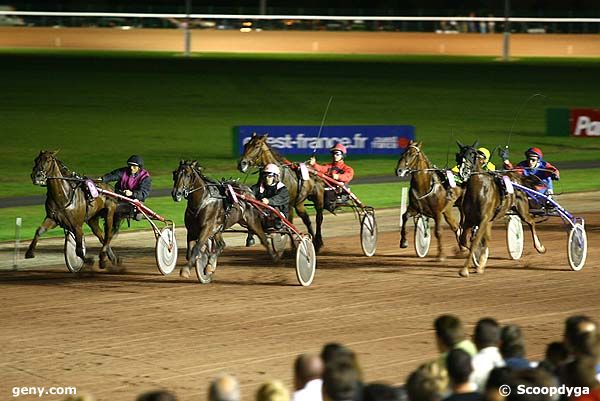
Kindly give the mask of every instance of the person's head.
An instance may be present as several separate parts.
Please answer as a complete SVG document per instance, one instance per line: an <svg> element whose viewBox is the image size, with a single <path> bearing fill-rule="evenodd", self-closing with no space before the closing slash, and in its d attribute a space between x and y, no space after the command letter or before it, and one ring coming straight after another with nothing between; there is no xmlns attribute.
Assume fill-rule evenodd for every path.
<svg viewBox="0 0 600 401"><path fill-rule="evenodd" d="M459 348L450 350L446 358L446 367L448 371L448 375L450 380L453 385L459 385L467 383L473 370L471 360L471 356L465 351Z"/></svg>
<svg viewBox="0 0 600 401"><path fill-rule="evenodd" d="M490 151L486 148L485 147L481 147L477 149L478 159L481 164L484 165L489 162L490 157L491 155Z"/></svg>
<svg viewBox="0 0 600 401"><path fill-rule="evenodd" d="M304 388L307 383L311 381L322 377L324 366L322 359L318 356L313 354L302 354L297 357L294 363L294 388L297 390Z"/></svg>
<svg viewBox="0 0 600 401"><path fill-rule="evenodd" d="M453 315L440 315L434 322L434 326L438 348L442 353L454 347L454 345L465 339L464 329L459 318Z"/></svg>
<svg viewBox="0 0 600 401"><path fill-rule="evenodd" d="M592 319L585 315L576 315L568 317L565 321L564 344L571 353L584 353L592 341L593 337L597 337L597 327Z"/></svg>
<svg viewBox="0 0 600 401"><path fill-rule="evenodd" d="M527 160L529 167L533 168L537 166L539 162L543 157L543 153L540 148L535 147L531 147L525 151L525 156Z"/></svg>
<svg viewBox="0 0 600 401"><path fill-rule="evenodd" d="M429 367L431 365L422 365L409 375L405 385L405 389L407 393L409 401L437 401L441 400L441 393L447 388L447 381L443 380L444 384L440 384L441 381L439 376L433 373Z"/></svg>
<svg viewBox="0 0 600 401"><path fill-rule="evenodd" d="M596 373L597 359L590 356L580 356L565 365L564 374L564 381L567 386L574 387L588 387L590 390L598 386L598 382L596 378Z"/></svg>
<svg viewBox="0 0 600 401"><path fill-rule="evenodd" d="M330 153L331 151L333 161L336 162L341 160L345 157L347 153L347 149L343 144L339 143L336 144L336 145L331 148L330 149Z"/></svg>
<svg viewBox="0 0 600 401"><path fill-rule="evenodd" d="M336 357L326 364L323 376L323 380L322 393L324 401L350 401L356 399L361 389L361 383L360 374L352 359L345 356L343 357Z"/></svg>
<svg viewBox="0 0 600 401"><path fill-rule="evenodd" d="M144 163L142 157L141 157L137 155L131 155L127 161L127 165L128 165L131 172L131 173L135 174L140 171L139 170L143 168Z"/></svg>
<svg viewBox="0 0 600 401"><path fill-rule="evenodd" d="M490 372L483 391L484 399L487 401L504 401L504 396L501 395L499 390L501 386L509 384L511 379L511 372L510 368L504 367L495 367Z"/></svg>
<svg viewBox="0 0 600 401"><path fill-rule="evenodd" d="M567 361L569 354L568 350L562 342L553 342L548 344L545 352L545 360L554 368L558 367Z"/></svg>
<svg viewBox="0 0 600 401"><path fill-rule="evenodd" d="M279 181L280 173L280 167L275 164L271 163L266 165L262 172L265 185L270 186L276 185Z"/></svg>
<svg viewBox="0 0 600 401"><path fill-rule="evenodd" d="M177 401L176 396L170 392L165 390L158 390L156 391L152 391L142 394L136 398L136 401Z"/></svg>
<svg viewBox="0 0 600 401"><path fill-rule="evenodd" d="M281 381L277 380L273 380L267 382L260 386L256 394L256 401L290 401L290 395L289 391L286 387Z"/></svg>
<svg viewBox="0 0 600 401"><path fill-rule="evenodd" d="M489 347L497 347L500 342L500 327L497 321L491 318L485 318L478 321L475 327L473 339L475 344L479 350Z"/></svg>
<svg viewBox="0 0 600 401"><path fill-rule="evenodd" d="M504 359L513 358L525 358L525 344L522 332L519 326L515 325L507 325L502 327L500 336L501 340L500 351Z"/></svg>
<svg viewBox="0 0 600 401"><path fill-rule="evenodd" d="M400 401L400 393L398 389L386 384L378 383L373 383L365 386L363 390L362 401Z"/></svg>
<svg viewBox="0 0 600 401"><path fill-rule="evenodd" d="M543 369L526 369L518 371L512 373L510 383L511 393L506 398L507 401L550 401L554 398L547 393L547 392L535 391L536 388L557 386L551 375ZM520 386L525 391L516 391Z"/></svg>
<svg viewBox="0 0 600 401"><path fill-rule="evenodd" d="M240 401L240 389L239 384L236 378L230 375L225 374L218 377L211 382L209 388L209 401Z"/></svg>
<svg viewBox="0 0 600 401"><path fill-rule="evenodd" d="M355 367L359 374L359 376L362 380L362 370L358 361L356 354L349 348L341 344L337 343L327 343L323 348L321 352L320 356L325 366L331 362L339 359L350 360Z"/></svg>

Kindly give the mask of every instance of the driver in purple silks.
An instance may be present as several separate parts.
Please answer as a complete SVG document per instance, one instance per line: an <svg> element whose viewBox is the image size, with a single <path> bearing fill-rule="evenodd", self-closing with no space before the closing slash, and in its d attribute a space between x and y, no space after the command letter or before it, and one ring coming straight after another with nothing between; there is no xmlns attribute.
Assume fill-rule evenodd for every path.
<svg viewBox="0 0 600 401"><path fill-rule="evenodd" d="M143 168L144 164L143 159L137 155L132 155L127 161L127 167L116 169L99 178L103 182L112 182L116 181L115 187L115 191L120 194L139 201L144 202L149 195L151 188L151 178L149 172ZM129 204L119 205L118 213L123 212L127 214L131 213L131 208ZM139 212L135 217L136 220L141 220L142 216Z"/></svg>

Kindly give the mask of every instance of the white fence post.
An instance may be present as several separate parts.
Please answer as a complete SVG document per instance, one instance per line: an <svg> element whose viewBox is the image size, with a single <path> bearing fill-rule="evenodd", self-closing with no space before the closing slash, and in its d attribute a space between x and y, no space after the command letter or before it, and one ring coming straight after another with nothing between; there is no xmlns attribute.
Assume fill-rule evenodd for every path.
<svg viewBox="0 0 600 401"><path fill-rule="evenodd" d="M15 247L14 256L13 267L15 270L18 269L18 262L20 251L20 238L21 232L22 220L21 216L16 218L15 233Z"/></svg>

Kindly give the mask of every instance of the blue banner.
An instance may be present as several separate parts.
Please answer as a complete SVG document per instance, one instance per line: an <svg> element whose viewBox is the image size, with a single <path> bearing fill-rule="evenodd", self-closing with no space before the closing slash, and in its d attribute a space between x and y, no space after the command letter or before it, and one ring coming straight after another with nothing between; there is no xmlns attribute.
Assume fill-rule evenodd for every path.
<svg viewBox="0 0 600 401"><path fill-rule="evenodd" d="M319 138L319 126L239 126L235 127L237 151L240 156L243 152L243 147L250 139L254 133L261 135L268 134L268 144L284 155L309 155L316 148L318 153L325 152L337 143L341 143L347 147L349 155L398 155L404 152L410 140L415 140L415 127L408 125L381 126L377 125L368 125L364 126L324 126Z"/></svg>

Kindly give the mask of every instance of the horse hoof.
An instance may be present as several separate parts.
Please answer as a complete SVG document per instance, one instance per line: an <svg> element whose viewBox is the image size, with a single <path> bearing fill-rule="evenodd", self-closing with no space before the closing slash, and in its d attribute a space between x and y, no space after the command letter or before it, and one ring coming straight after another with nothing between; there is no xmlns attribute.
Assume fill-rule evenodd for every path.
<svg viewBox="0 0 600 401"><path fill-rule="evenodd" d="M123 266L124 261L123 260L121 257L117 257L116 261L116 265L119 266Z"/></svg>
<svg viewBox="0 0 600 401"><path fill-rule="evenodd" d="M537 248L538 253L542 254L546 253L546 249L545 246L541 246L538 250Z"/></svg>
<svg viewBox="0 0 600 401"><path fill-rule="evenodd" d="M408 246L408 242L405 238L404 240L401 240L400 244L400 248L407 248Z"/></svg>
<svg viewBox="0 0 600 401"><path fill-rule="evenodd" d="M34 258L35 256L34 252L28 251L25 254L25 258L28 259Z"/></svg>
<svg viewBox="0 0 600 401"><path fill-rule="evenodd" d="M85 265L88 266L92 266L94 263L94 258L92 257L85 257L84 260Z"/></svg>
<svg viewBox="0 0 600 401"><path fill-rule="evenodd" d="M469 272L467 268L464 268L459 271L459 276L466 278L470 277L469 276Z"/></svg>
<svg viewBox="0 0 600 401"><path fill-rule="evenodd" d="M208 264L205 269L205 273L208 274L213 274L216 270L216 266L211 265L213 264Z"/></svg>
<svg viewBox="0 0 600 401"><path fill-rule="evenodd" d="M256 244L255 243L255 242L254 238L247 238L246 241L245 246L247 247L251 247Z"/></svg>
<svg viewBox="0 0 600 401"><path fill-rule="evenodd" d="M187 267L182 267L180 271L180 276L187 279L188 278L191 276L189 267L185 266Z"/></svg>
<svg viewBox="0 0 600 401"><path fill-rule="evenodd" d="M476 273L479 274L483 274L485 270L485 267L477 267L476 269Z"/></svg>
<svg viewBox="0 0 600 401"><path fill-rule="evenodd" d="M106 260L102 259L99 262L99 268L101 269L105 269L107 266L108 265Z"/></svg>

